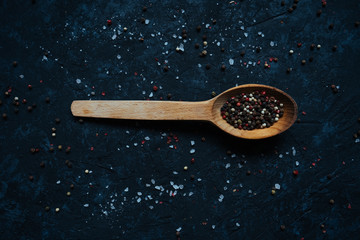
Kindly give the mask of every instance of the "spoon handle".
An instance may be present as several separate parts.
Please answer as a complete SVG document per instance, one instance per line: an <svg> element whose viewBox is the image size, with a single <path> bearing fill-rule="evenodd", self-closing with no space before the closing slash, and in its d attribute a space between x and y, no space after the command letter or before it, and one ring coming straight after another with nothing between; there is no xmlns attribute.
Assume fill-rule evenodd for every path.
<svg viewBox="0 0 360 240"><path fill-rule="evenodd" d="M73 115L79 117L87 117L104 118L121 119L144 120L206 120L210 121L212 117L211 107L212 107L209 101L192 102L174 101L150 101L134 100L130 101L122 100L77 100L72 102L71 109Z"/></svg>

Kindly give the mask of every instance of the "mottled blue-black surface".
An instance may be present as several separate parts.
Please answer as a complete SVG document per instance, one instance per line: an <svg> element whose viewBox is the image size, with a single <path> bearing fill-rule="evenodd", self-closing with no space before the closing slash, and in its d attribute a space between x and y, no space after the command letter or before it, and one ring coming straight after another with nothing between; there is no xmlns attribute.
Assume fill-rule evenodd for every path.
<svg viewBox="0 0 360 240"><path fill-rule="evenodd" d="M321 0L300 0L292 13L288 12L294 1L263 1L250 0L236 1L53 1L10 1L2 0L0 12L0 114L7 114L7 119L0 118L0 239L176 239L179 230L181 239L358 239L360 229L359 144L353 136L360 128L359 122L360 28L354 25L359 20L360 1L329 0L323 8ZM75 99L166 99L169 92L174 100L204 100L233 86L246 83L259 83L275 86L289 93L298 103L300 121L279 136L259 141L247 141L234 138L206 123L194 122L158 122L85 119L83 124L71 115L70 104ZM207 57L198 57L203 48L202 37L207 34ZM273 196L270 192L276 183L279 188ZM181 39L183 29L187 30L187 39ZM13 105L14 97L19 97L19 106ZM338 88L338 93L332 93L331 84ZM183 43L184 53L175 51ZM309 50L312 43L322 47ZM56 137L52 137L52 127L56 127ZM221 64L226 64L226 71L220 71ZM195 29L198 25L203 26L199 34ZM26 109L36 103L31 113ZM71 169L65 163L66 159L72 163ZM200 44L200 49L194 49L195 42ZM263 68L266 60L271 68ZM158 91L153 92L153 86L159 86ZM163 71L164 66L170 67L168 72ZM298 170L298 176L294 176L293 170ZM288 55L291 48L295 54Z"/></svg>

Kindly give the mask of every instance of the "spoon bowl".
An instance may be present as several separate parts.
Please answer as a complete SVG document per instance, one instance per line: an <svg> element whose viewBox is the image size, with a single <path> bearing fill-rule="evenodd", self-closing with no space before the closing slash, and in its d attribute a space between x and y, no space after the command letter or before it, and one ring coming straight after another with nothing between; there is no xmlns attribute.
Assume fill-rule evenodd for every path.
<svg viewBox="0 0 360 240"><path fill-rule="evenodd" d="M296 102L286 93L274 87L257 84L245 84L227 90L215 97L209 100L196 102L176 101L162 101L124 100L77 100L72 102L71 106L71 110L74 116L81 117L111 118L116 119L149 120L198 120L211 122L222 130L236 137L248 139L259 139L271 137L283 132L292 126L296 119L298 110ZM266 95L274 97L284 105L284 115L276 122L268 128L249 130L242 130L235 128L221 118L220 110L224 103L233 96L243 93L247 94L254 91L265 91Z"/></svg>
<svg viewBox="0 0 360 240"><path fill-rule="evenodd" d="M255 84L247 84L229 89L219 95L213 100L212 111L212 122L221 129L226 132L234 136L247 139L261 139L270 137L278 134L286 130L291 127L297 118L297 114L298 110L296 102L286 93L274 87L269 86L265 85ZM276 122L268 128L249 130L244 130L235 128L224 120L221 116L220 111L221 108L226 101L233 96L243 93L248 94L255 91L265 91L267 96L272 96L283 104L284 111L284 115Z"/></svg>

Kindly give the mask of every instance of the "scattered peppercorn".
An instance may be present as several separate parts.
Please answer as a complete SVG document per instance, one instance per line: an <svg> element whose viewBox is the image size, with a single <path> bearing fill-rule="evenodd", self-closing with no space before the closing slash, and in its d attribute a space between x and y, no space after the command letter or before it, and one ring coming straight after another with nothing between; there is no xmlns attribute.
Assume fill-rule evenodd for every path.
<svg viewBox="0 0 360 240"><path fill-rule="evenodd" d="M203 50L200 54L201 57L205 57L207 55L207 51L205 50Z"/></svg>
<svg viewBox="0 0 360 240"><path fill-rule="evenodd" d="M167 99L171 99L172 98L172 94L170 93L167 94Z"/></svg>
<svg viewBox="0 0 360 240"><path fill-rule="evenodd" d="M247 170L246 175L249 175L247 176L251 175L251 171L249 170Z"/></svg>
<svg viewBox="0 0 360 240"><path fill-rule="evenodd" d="M190 177L191 180L194 180L195 178L194 174L193 176L192 174Z"/></svg>
<svg viewBox="0 0 360 240"><path fill-rule="evenodd" d="M53 146L52 148L51 146L49 149L50 152L53 152L54 150Z"/></svg>
<svg viewBox="0 0 360 240"><path fill-rule="evenodd" d="M221 52L225 52L225 48L221 48Z"/></svg>
<svg viewBox="0 0 360 240"><path fill-rule="evenodd" d="M60 122L60 118L56 118L55 121L55 123L59 124Z"/></svg>
<svg viewBox="0 0 360 240"><path fill-rule="evenodd" d="M315 44L311 44L310 46L310 50L314 50L316 46Z"/></svg>
<svg viewBox="0 0 360 240"><path fill-rule="evenodd" d="M281 225L280 227L281 231L284 231L286 229L285 225Z"/></svg>
<svg viewBox="0 0 360 240"><path fill-rule="evenodd" d="M60 208L56 208L55 211L56 212L58 213L60 210Z"/></svg>
<svg viewBox="0 0 360 240"><path fill-rule="evenodd" d="M354 27L359 27L360 23L360 21L356 21L354 25L356 26Z"/></svg>
<svg viewBox="0 0 360 240"><path fill-rule="evenodd" d="M202 38L203 41L206 41L207 40L207 36L205 35L203 35Z"/></svg>
<svg viewBox="0 0 360 240"><path fill-rule="evenodd" d="M69 146L68 146L65 151L66 153L70 153L71 149Z"/></svg>
<svg viewBox="0 0 360 240"><path fill-rule="evenodd" d="M292 7L294 11L297 7L297 4L295 2L292 6Z"/></svg>
<svg viewBox="0 0 360 240"><path fill-rule="evenodd" d="M112 25L112 20L107 20L107 25L110 26Z"/></svg>
<svg viewBox="0 0 360 240"><path fill-rule="evenodd" d="M208 42L207 44L207 41L204 41L203 44L203 46L207 46Z"/></svg>
<svg viewBox="0 0 360 240"><path fill-rule="evenodd" d="M30 182L31 181L35 180L34 179L34 178L31 174L29 177Z"/></svg>
<svg viewBox="0 0 360 240"><path fill-rule="evenodd" d="M284 6L285 5L285 1L281 1L281 6Z"/></svg>
<svg viewBox="0 0 360 240"><path fill-rule="evenodd" d="M318 17L322 14L322 10L321 9L317 11L317 15Z"/></svg>
<svg viewBox="0 0 360 240"><path fill-rule="evenodd" d="M66 194L67 196L71 196L71 192L67 192Z"/></svg>
<svg viewBox="0 0 360 240"><path fill-rule="evenodd" d="M215 19L211 22L215 25L217 22L217 20Z"/></svg>
<svg viewBox="0 0 360 240"><path fill-rule="evenodd" d="M201 31L201 26L199 25L196 27L196 31L199 32Z"/></svg>
<svg viewBox="0 0 360 240"><path fill-rule="evenodd" d="M180 237L180 232L178 231L176 231L176 236L179 237Z"/></svg>
<svg viewBox="0 0 360 240"><path fill-rule="evenodd" d="M317 49L320 49L321 47L321 45L319 43L317 46Z"/></svg>
<svg viewBox="0 0 360 240"><path fill-rule="evenodd" d="M298 3L300 1L298 0L294 0L294 3Z"/></svg>
<svg viewBox="0 0 360 240"><path fill-rule="evenodd" d="M143 6L142 11L145 12L147 11L147 7L145 6Z"/></svg>
<svg viewBox="0 0 360 240"><path fill-rule="evenodd" d="M50 207L48 206L46 206L45 209L45 211L48 211L46 212L50 211Z"/></svg>
<svg viewBox="0 0 360 240"><path fill-rule="evenodd" d="M126 27L123 28L124 32L125 32L129 29Z"/></svg>
<svg viewBox="0 0 360 240"><path fill-rule="evenodd" d="M187 39L187 34L185 32L183 35L182 33L182 38L185 39Z"/></svg>
<svg viewBox="0 0 360 240"><path fill-rule="evenodd" d="M184 171L187 171L188 170L188 166L184 166Z"/></svg>
<svg viewBox="0 0 360 240"><path fill-rule="evenodd" d="M211 67L211 65L210 64L206 64L206 68L208 71Z"/></svg>
<svg viewBox="0 0 360 240"><path fill-rule="evenodd" d="M7 97L11 96L9 95L11 94L7 91L5 91L4 95Z"/></svg>
<svg viewBox="0 0 360 240"><path fill-rule="evenodd" d="M276 194L276 190L274 189L272 189L271 192L272 195L275 195Z"/></svg>
<svg viewBox="0 0 360 240"><path fill-rule="evenodd" d="M140 42L144 42L144 38L140 38L139 40Z"/></svg>
<svg viewBox="0 0 360 240"><path fill-rule="evenodd" d="M197 49L201 46L197 43L195 45L196 50Z"/></svg>
<svg viewBox="0 0 360 240"><path fill-rule="evenodd" d="M257 47L256 50L257 54L258 53L261 51L260 47Z"/></svg>
<svg viewBox="0 0 360 240"><path fill-rule="evenodd" d="M332 23L329 25L329 29L332 30L334 28L334 24Z"/></svg>
<svg viewBox="0 0 360 240"><path fill-rule="evenodd" d="M297 176L299 172L297 171L299 170L293 170L293 175L296 176Z"/></svg>
<svg viewBox="0 0 360 240"><path fill-rule="evenodd" d="M13 61L12 65L14 66L12 67L17 67L18 64L17 61Z"/></svg>
<svg viewBox="0 0 360 240"><path fill-rule="evenodd" d="M4 113L3 112L2 117L5 121L7 119L7 115L8 114Z"/></svg>
<svg viewBox="0 0 360 240"><path fill-rule="evenodd" d="M291 13L292 13L294 9L291 7L289 9L288 7L288 12Z"/></svg>
<svg viewBox="0 0 360 240"><path fill-rule="evenodd" d="M62 150L62 145L58 145L58 150Z"/></svg>
<svg viewBox="0 0 360 240"><path fill-rule="evenodd" d="M245 55L245 51L243 49L240 53L241 56L243 57Z"/></svg>
<svg viewBox="0 0 360 240"><path fill-rule="evenodd" d="M335 45L332 47L332 51L336 51L337 49L337 45Z"/></svg>
<svg viewBox="0 0 360 240"><path fill-rule="evenodd" d="M33 108L31 107L33 106L28 106L27 108L28 112L31 112Z"/></svg>
<svg viewBox="0 0 360 240"><path fill-rule="evenodd" d="M84 174L88 174L89 172L89 170L87 168L84 172L86 173Z"/></svg>
<svg viewBox="0 0 360 240"><path fill-rule="evenodd" d="M332 179L332 175L330 174L328 174L327 177L327 179L330 179L328 180Z"/></svg>
<svg viewBox="0 0 360 240"><path fill-rule="evenodd" d="M206 140L205 136L204 138L203 136L201 139L202 142L205 142Z"/></svg>
<svg viewBox="0 0 360 240"><path fill-rule="evenodd" d="M45 167L45 162L42 161L40 164L40 167L43 168Z"/></svg>
<svg viewBox="0 0 360 240"><path fill-rule="evenodd" d="M46 103L50 103L50 98L48 97L46 97L45 100Z"/></svg>
<svg viewBox="0 0 360 240"><path fill-rule="evenodd" d="M217 95L215 91L212 91L211 96L214 97Z"/></svg>
<svg viewBox="0 0 360 240"><path fill-rule="evenodd" d="M225 71L226 67L223 63L221 66L221 70L224 71Z"/></svg>
<svg viewBox="0 0 360 240"><path fill-rule="evenodd" d="M2 105L2 100L0 100L0 105Z"/></svg>
<svg viewBox="0 0 360 240"><path fill-rule="evenodd" d="M74 184L70 184L70 188L73 189L74 189Z"/></svg>
<svg viewBox="0 0 360 240"><path fill-rule="evenodd" d="M141 18L140 21L143 25L145 22L145 18Z"/></svg>
<svg viewBox="0 0 360 240"><path fill-rule="evenodd" d="M335 203L334 199L330 199L329 203L332 205Z"/></svg>
<svg viewBox="0 0 360 240"><path fill-rule="evenodd" d="M306 64L306 60L303 59L301 62L302 65L305 65Z"/></svg>
<svg viewBox="0 0 360 240"><path fill-rule="evenodd" d="M358 134L356 133L354 133L353 136L355 139L358 138Z"/></svg>
<svg viewBox="0 0 360 240"><path fill-rule="evenodd" d="M323 229L325 228L325 225L324 224L320 224L320 228Z"/></svg>

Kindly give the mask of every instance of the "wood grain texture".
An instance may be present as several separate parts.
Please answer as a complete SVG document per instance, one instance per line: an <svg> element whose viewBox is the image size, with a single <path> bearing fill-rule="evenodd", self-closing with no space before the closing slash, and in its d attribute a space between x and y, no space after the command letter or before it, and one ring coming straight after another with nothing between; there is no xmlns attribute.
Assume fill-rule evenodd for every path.
<svg viewBox="0 0 360 240"><path fill-rule="evenodd" d="M292 126L296 119L298 110L296 102L286 93L276 88L269 86L257 84L247 84L232 88L224 92L212 99L206 101L194 102L172 101L129 101L115 100L93 101L82 100L72 101L71 110L74 116L81 117L111 118L116 119L149 120L196 120L209 121L224 131L236 137L248 139L259 139L271 137L283 132ZM284 104L284 114L282 118L272 126L268 128L251 130L242 130L235 128L222 119L220 112L221 108L226 101L233 96L243 93L250 93L257 90L260 91L266 91L266 95L273 96L282 103Z"/></svg>

